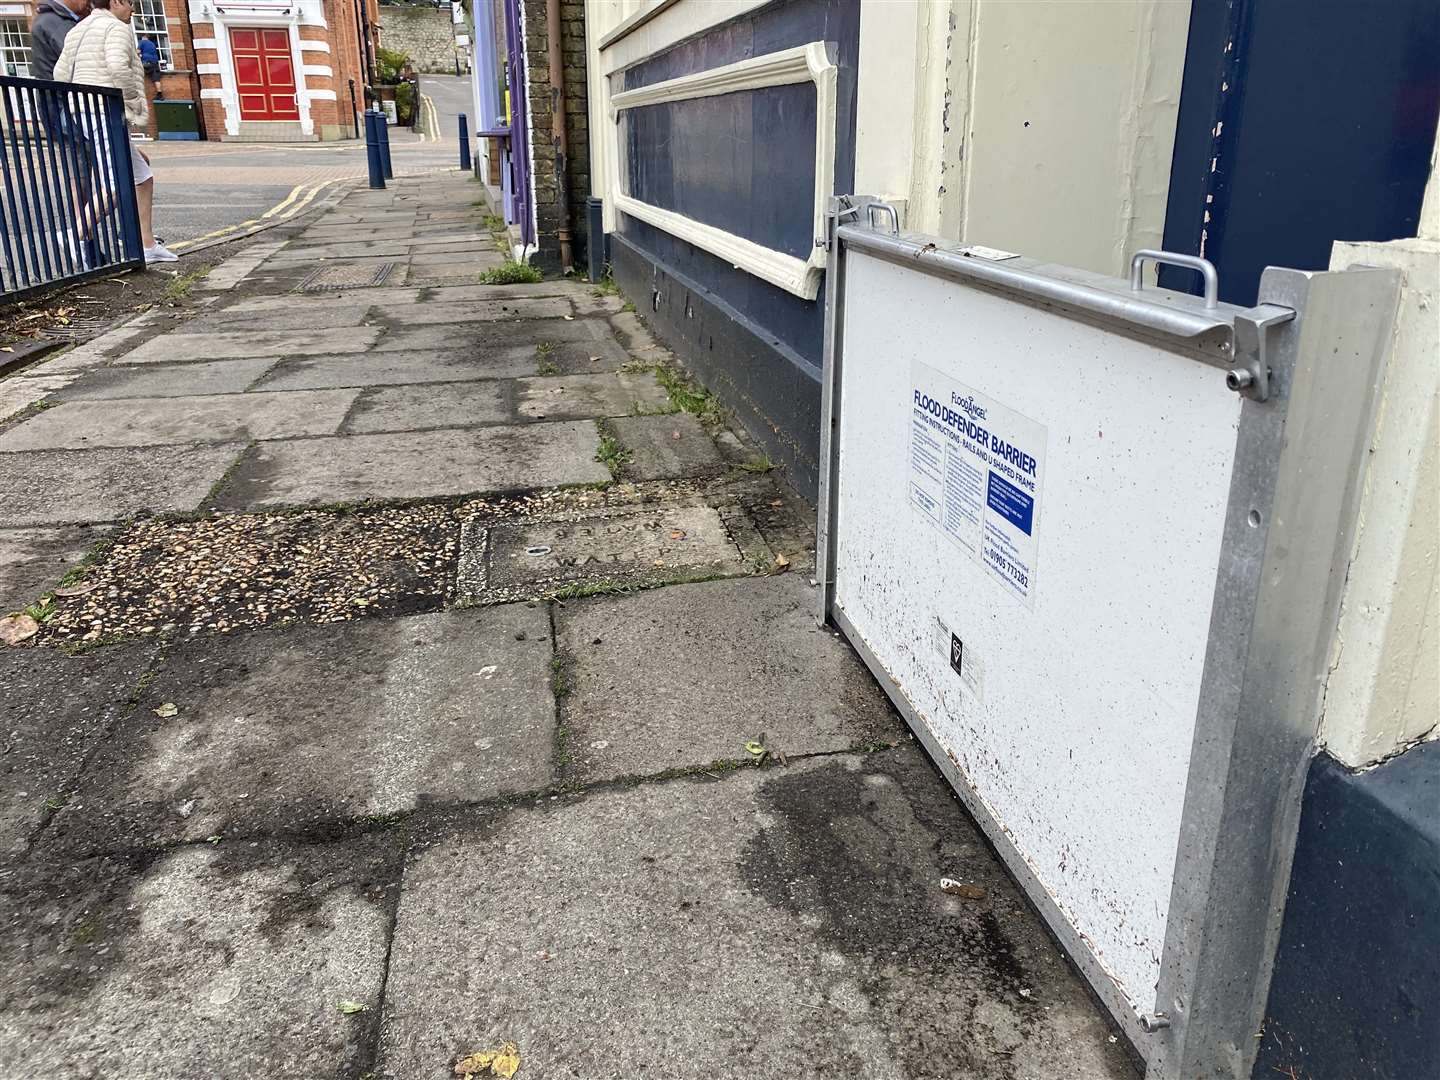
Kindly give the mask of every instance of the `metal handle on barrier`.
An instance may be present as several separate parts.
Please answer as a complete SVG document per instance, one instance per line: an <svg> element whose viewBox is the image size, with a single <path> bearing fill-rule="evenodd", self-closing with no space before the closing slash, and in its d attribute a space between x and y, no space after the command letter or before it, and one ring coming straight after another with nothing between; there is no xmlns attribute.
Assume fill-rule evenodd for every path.
<svg viewBox="0 0 1440 1080"><path fill-rule="evenodd" d="M864 207L867 214L867 223L874 227L874 216L877 211L888 215L891 222L891 227L890 231L892 235L898 236L900 232L898 213L893 205L879 201L866 203Z"/></svg>
<svg viewBox="0 0 1440 1080"><path fill-rule="evenodd" d="M1212 309L1218 307L1218 274L1214 265L1206 259L1196 256L1150 249L1136 251L1131 260L1130 277L1131 290L1139 291L1143 288L1142 277L1144 264L1148 261L1193 269L1201 273L1204 280L1204 296L1206 308Z"/></svg>

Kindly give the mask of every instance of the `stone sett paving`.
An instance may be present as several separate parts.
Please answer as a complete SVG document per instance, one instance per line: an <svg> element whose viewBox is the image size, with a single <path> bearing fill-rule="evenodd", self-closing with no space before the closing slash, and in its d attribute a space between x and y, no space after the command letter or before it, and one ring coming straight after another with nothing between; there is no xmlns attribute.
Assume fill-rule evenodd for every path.
<svg viewBox="0 0 1440 1080"><path fill-rule="evenodd" d="M1131 1058L850 647L812 619L813 513L697 388L619 296L569 280L488 287L480 273L497 265L471 178L453 171L352 192L305 227L280 230L215 270L181 311L143 318L5 381L3 398L24 410L0 427L0 546L6 602L36 614L7 618L0 672L0 1079L437 1080L510 1074L521 1080L768 1077L885 1080L1135 1080ZM397 264L385 285L298 292L315 269ZM967 883L964 897L940 891L942 875Z"/></svg>

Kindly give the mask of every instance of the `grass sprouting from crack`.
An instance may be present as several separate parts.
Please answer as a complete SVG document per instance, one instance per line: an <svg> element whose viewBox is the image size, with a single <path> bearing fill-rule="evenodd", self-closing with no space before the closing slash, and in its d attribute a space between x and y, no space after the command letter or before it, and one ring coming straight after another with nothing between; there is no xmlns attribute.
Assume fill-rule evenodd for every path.
<svg viewBox="0 0 1440 1080"><path fill-rule="evenodd" d="M694 415L703 423L710 425L724 423L726 410L719 399L687 373L671 362L650 363L632 359L620 367L619 372L627 374L651 372L668 396L671 408L663 409L636 404L635 415L664 415L682 411Z"/></svg>
<svg viewBox="0 0 1440 1080"><path fill-rule="evenodd" d="M633 459L633 452L622 445L609 425L603 420L597 420L596 425L599 436L599 441L595 460L606 466L610 473L613 481L618 482L622 479L626 468Z"/></svg>
<svg viewBox="0 0 1440 1080"><path fill-rule="evenodd" d="M560 655L552 656L551 667L551 685L554 696L557 701L562 700L569 695L571 689L565 664Z"/></svg>
<svg viewBox="0 0 1440 1080"><path fill-rule="evenodd" d="M479 283L489 285L526 284L540 283L543 279L542 271L533 266L511 260L499 267L484 271L479 276Z"/></svg>
<svg viewBox="0 0 1440 1080"><path fill-rule="evenodd" d="M740 468L747 472L759 474L771 472L776 467L767 454L761 454L740 464Z"/></svg>
<svg viewBox="0 0 1440 1080"><path fill-rule="evenodd" d="M555 346L552 342L542 341L535 346L539 374L543 376L548 375L558 375L560 371L553 358Z"/></svg>
<svg viewBox="0 0 1440 1080"><path fill-rule="evenodd" d="M175 276L167 285L162 295L162 300L172 304L181 302L189 297L192 287L199 281L208 275L210 268L204 267L189 273Z"/></svg>

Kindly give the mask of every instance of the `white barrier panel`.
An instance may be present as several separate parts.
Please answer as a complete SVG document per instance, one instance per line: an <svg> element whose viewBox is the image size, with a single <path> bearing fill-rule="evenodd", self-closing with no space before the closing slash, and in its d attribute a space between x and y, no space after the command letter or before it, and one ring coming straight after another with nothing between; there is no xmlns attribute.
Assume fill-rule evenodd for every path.
<svg viewBox="0 0 1440 1080"><path fill-rule="evenodd" d="M845 631L959 791L1036 904L1157 1075L1239 1075L1255 1029L1248 1018L1263 993L1293 837L1299 775L1313 735L1292 719L1313 712L1315 686L1271 686L1277 665L1307 664L1333 607L1328 580L1348 534L1344 511L1368 413L1392 277L1371 273L1325 275L1324 298L1360 295L1370 310L1346 315L1344 332L1306 311L1314 275L1271 271L1270 291L1288 302L1241 309L982 251L980 259L934 241L850 225L833 232L827 351L828 478L822 491L820 568L823 613ZM1311 329L1350 361L1302 410L1329 425L1290 422ZM1308 495L1283 477L1286 440L1316 467ZM1289 529L1332 523L1316 550L1286 562ZM1254 636L1270 610L1299 621L1273 641ZM1291 497L1309 503L1305 514L1272 527L1270 518ZM1235 759L1260 766L1254 781L1235 777ZM1239 918L1255 931L1237 934L1230 903L1251 905ZM1272 791L1254 798L1268 766Z"/></svg>

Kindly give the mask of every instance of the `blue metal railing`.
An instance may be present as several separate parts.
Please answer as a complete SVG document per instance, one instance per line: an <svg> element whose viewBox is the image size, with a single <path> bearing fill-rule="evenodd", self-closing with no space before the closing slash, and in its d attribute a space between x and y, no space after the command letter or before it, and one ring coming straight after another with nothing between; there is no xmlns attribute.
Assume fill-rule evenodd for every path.
<svg viewBox="0 0 1440 1080"><path fill-rule="evenodd" d="M121 94L115 89L0 75L0 299L11 301L43 288L144 265L135 190Z"/></svg>

